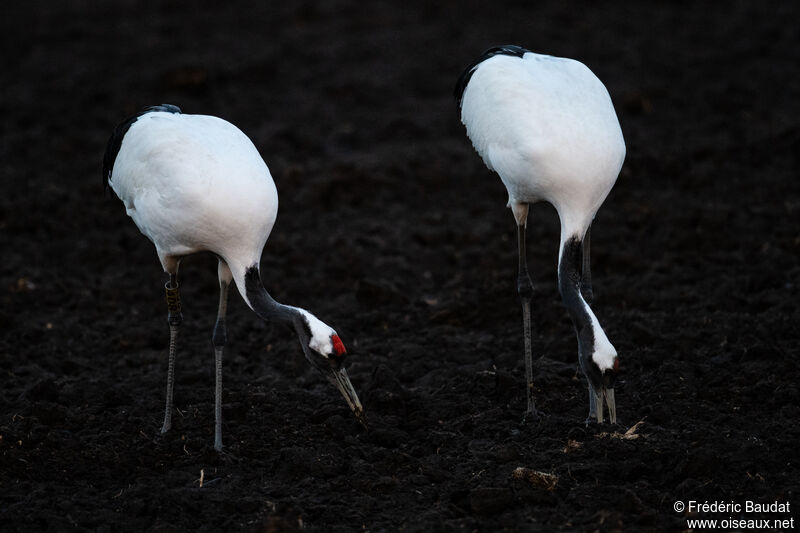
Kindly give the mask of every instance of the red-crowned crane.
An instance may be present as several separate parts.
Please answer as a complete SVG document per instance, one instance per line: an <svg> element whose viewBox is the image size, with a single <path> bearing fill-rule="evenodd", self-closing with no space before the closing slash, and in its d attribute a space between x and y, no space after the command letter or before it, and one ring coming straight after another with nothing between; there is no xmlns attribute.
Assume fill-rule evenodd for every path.
<svg viewBox="0 0 800 533"><path fill-rule="evenodd" d="M610 422L616 423L614 386L618 363L617 352L605 334L591 308L592 298L590 267L590 228L595 215L617 179L625 156L625 146L620 126L607 89L585 65L575 60L537 54L513 44L490 49L464 70L457 82L454 93L460 109L460 118L474 147L488 168L499 175L508 192L508 204L517 222L519 259L518 292L522 304L527 388L527 418L537 418L533 395L533 368L531 350L530 309L533 287L527 268L525 242L529 206L542 200L555 206L561 223L558 275L560 293L572 319L578 341L579 363L588 380L589 398L589 417L603 422L603 401L608 405Z"/></svg>
<svg viewBox="0 0 800 533"><path fill-rule="evenodd" d="M286 325L295 330L307 360L337 387L359 420L365 424L363 408L343 366L346 350L336 331L306 310L278 303L269 294L262 283L259 267L262 251L276 220L278 205L277 190L267 166L250 139L233 124L213 116L182 114L177 106L166 104L145 108L141 113L120 123L110 137L104 159L103 179L106 186L112 188L141 232L153 242L164 270L169 276L166 289L170 338L165 415L161 433L165 433L171 428L176 342L182 319L177 270L183 257L208 250L217 256L220 291L218 314L212 337L216 367L215 406L215 450L221 450L222 357L226 339L226 313L229 288L232 280L247 304L262 320Z"/></svg>

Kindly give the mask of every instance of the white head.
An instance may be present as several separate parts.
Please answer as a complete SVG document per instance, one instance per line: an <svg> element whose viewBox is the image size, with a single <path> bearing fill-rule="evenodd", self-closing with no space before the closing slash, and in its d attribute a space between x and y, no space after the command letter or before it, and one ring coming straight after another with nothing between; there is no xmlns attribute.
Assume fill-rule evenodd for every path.
<svg viewBox="0 0 800 533"><path fill-rule="evenodd" d="M263 319L267 321L281 323L294 328L306 358L314 367L320 371L339 389L356 416L362 424L366 424L362 406L342 364L346 355L345 347L335 330L325 324L308 311L300 308L279 304L268 294L261 281L257 263L245 269L243 277L244 290L240 289L250 307ZM239 286L239 280L234 272L234 278Z"/></svg>
<svg viewBox="0 0 800 533"><path fill-rule="evenodd" d="M346 354L345 347L335 330L321 321L308 311L298 308L293 308L297 313L298 319L296 323L296 328L307 360L316 368L323 373L332 384L337 387L360 422L366 426L366 421L361 403L351 383L343 364Z"/></svg>
<svg viewBox="0 0 800 533"><path fill-rule="evenodd" d="M308 347L317 355L327 360L328 364L338 367L344 359L346 355L346 348L335 330L320 320L310 312L300 308L293 308L298 311L303 319L308 337ZM317 361L311 360L312 364L317 365Z"/></svg>
<svg viewBox="0 0 800 533"><path fill-rule="evenodd" d="M593 350L591 354L591 360L595 363L602 374L609 370L616 371L618 365L617 352L614 346L612 345L593 312L589 312L594 339L594 343Z"/></svg>
<svg viewBox="0 0 800 533"><path fill-rule="evenodd" d="M616 424L616 410L614 388L617 373L619 369L619 361L616 350L599 324L596 317L587 304L584 303L586 313L590 319L590 327L583 330L584 335L579 334L579 359L580 365L590 384L590 390L594 396L595 414L599 423L603 421L603 402L608 405L610 421Z"/></svg>

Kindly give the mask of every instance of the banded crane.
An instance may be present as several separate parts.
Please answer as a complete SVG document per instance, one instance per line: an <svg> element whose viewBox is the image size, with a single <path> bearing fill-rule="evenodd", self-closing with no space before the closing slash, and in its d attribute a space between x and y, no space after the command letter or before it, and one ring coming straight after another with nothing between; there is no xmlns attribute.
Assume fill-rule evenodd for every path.
<svg viewBox="0 0 800 533"><path fill-rule="evenodd" d="M212 337L216 367L215 406L215 450L222 450L222 357L227 340L226 313L229 289L233 282L247 305L263 320L285 325L295 331L307 360L337 387L358 419L365 425L363 408L343 365L347 351L337 332L307 310L279 303L272 298L262 283L259 264L263 249L275 222L278 208L277 190L267 166L250 139L231 123L213 116L183 114L177 106L165 104L150 107L120 123L111 135L104 158L103 182L114 191L141 232L153 242L163 268L169 278L165 286L170 334L166 402L162 435L171 428L177 338L182 319L178 277L179 262L187 255L207 251L217 255L220 292L217 318Z"/></svg>

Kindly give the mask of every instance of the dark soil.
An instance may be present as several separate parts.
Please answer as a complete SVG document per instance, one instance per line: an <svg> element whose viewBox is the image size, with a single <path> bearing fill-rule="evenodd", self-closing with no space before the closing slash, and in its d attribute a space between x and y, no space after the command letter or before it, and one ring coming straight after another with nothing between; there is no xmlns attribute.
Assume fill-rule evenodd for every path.
<svg viewBox="0 0 800 533"><path fill-rule="evenodd" d="M685 530L686 514L673 510L675 500L798 502L800 186L796 154L800 145L800 10L794 2L644 2L623 4L531 2L307 2L272 8L272 2L129 2L31 2L3 8L2 36L0 282L0 528L4 531L108 531L469 530ZM263 325L236 295L231 300L224 400L225 454L213 452L213 356L210 339L217 303L216 260L210 256L190 257L181 268L184 317L177 367L175 428L159 437L166 377L167 328L162 275L153 246L141 236L117 199L104 197L100 169L106 141L115 123L146 105L164 102L229 119L251 136L272 170L281 197L280 215L261 262L267 288L281 301L308 308L339 331L351 354L348 371L370 415L370 431L362 430L336 391L306 363L292 333ZM546 415L538 424L522 424L525 403L521 321L516 291L515 227L500 180L486 169L466 138L451 92L461 69L491 45L506 43L582 60L607 84L618 111L629 151L622 174L593 225L594 306L622 360L617 402L621 425L585 425L588 401L572 327L555 287L559 224L551 206L537 205L529 220L529 262L537 291L534 302L537 402ZM554 475L556 484L522 471L518 467Z"/></svg>

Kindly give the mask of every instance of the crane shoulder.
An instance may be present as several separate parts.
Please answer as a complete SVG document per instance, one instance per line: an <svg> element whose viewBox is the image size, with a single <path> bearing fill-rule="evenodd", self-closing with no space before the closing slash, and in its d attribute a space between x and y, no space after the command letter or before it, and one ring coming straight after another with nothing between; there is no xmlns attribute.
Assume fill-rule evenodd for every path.
<svg viewBox="0 0 800 533"><path fill-rule="evenodd" d="M504 46L493 47L488 49L475 61L465 68L458 79L454 89L454 96L460 109L464 91L472 75L477 67L486 60L497 55L507 55L521 58L530 51L519 46L513 45L502 45Z"/></svg>
<svg viewBox="0 0 800 533"><path fill-rule="evenodd" d="M178 106L170 104L160 104L162 105L147 106L142 111L135 115L128 117L116 126L110 137L104 154L102 176L104 188L107 190L109 186L109 180L124 137L132 125L142 116L148 113L155 112L164 112L176 114L181 114L181 110Z"/></svg>

